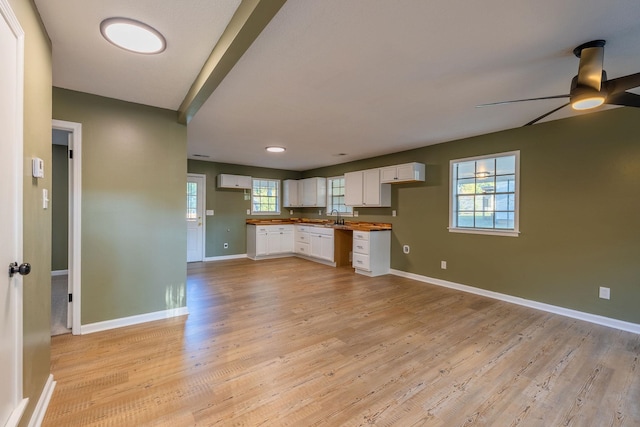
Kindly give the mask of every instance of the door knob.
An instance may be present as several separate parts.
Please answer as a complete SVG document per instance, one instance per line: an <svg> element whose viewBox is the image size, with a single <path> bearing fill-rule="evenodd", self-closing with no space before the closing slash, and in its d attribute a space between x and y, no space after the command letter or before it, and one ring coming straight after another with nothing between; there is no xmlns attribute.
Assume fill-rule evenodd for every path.
<svg viewBox="0 0 640 427"><path fill-rule="evenodd" d="M13 277L17 272L21 275L28 275L31 271L31 265L28 263L23 263L20 265L16 262L9 264L9 277Z"/></svg>

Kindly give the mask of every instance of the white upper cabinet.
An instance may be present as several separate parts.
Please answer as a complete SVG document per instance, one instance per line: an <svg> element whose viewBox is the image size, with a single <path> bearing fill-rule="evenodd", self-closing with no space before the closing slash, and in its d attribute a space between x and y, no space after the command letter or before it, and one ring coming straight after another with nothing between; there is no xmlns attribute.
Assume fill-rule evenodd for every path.
<svg viewBox="0 0 640 427"><path fill-rule="evenodd" d="M326 178L317 177L313 178L302 179L299 183L299 191L302 187L302 194L298 196L302 201L302 206L305 207L309 206L312 207L322 207L326 206Z"/></svg>
<svg viewBox="0 0 640 427"><path fill-rule="evenodd" d="M389 184L382 184L380 178L380 169L372 169L368 170L345 173L345 204L349 206L370 207L391 207L391 193Z"/></svg>
<svg viewBox="0 0 640 427"><path fill-rule="evenodd" d="M399 183L412 182L425 181L425 164L415 162L385 167L380 169L382 183Z"/></svg>
<svg viewBox="0 0 640 427"><path fill-rule="evenodd" d="M283 207L322 207L326 206L326 178L320 177L314 177L301 180L287 180L283 181Z"/></svg>
<svg viewBox="0 0 640 427"><path fill-rule="evenodd" d="M300 207L299 192L299 180L283 180L283 207Z"/></svg>
<svg viewBox="0 0 640 427"><path fill-rule="evenodd" d="M218 177L218 188L224 188L247 189L252 189L252 177L248 176L235 175L225 174L219 174Z"/></svg>

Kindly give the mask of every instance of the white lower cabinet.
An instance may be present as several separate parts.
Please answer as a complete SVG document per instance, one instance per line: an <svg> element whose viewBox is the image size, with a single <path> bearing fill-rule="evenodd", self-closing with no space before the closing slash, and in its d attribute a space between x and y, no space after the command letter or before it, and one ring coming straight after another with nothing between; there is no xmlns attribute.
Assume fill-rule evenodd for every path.
<svg viewBox="0 0 640 427"><path fill-rule="evenodd" d="M328 228L309 226L296 226L295 239L295 253L306 256L332 262L334 261L334 229Z"/></svg>
<svg viewBox="0 0 640 427"><path fill-rule="evenodd" d="M390 239L391 233L388 229L383 231L353 231L353 244L352 265L355 269L356 273L372 276L384 275L389 273L390 265Z"/></svg>
<svg viewBox="0 0 640 427"><path fill-rule="evenodd" d="M249 224L247 227L247 256L252 259L259 257L288 255L294 252L294 229L293 225L272 225L258 226Z"/></svg>

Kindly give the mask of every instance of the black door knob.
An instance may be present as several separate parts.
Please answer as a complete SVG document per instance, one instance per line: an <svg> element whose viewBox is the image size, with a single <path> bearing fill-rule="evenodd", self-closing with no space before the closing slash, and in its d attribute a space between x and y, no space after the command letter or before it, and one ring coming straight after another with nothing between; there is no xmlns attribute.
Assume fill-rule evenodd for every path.
<svg viewBox="0 0 640 427"><path fill-rule="evenodd" d="M9 277L13 277L17 272L21 275L28 275L31 271L31 265L28 263L23 263L20 265L16 262L9 264Z"/></svg>

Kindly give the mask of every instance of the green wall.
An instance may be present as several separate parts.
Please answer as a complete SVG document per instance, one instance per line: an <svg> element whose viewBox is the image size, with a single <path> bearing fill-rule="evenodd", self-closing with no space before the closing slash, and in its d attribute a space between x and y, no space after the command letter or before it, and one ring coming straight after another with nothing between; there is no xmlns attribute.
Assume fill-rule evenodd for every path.
<svg viewBox="0 0 640 427"><path fill-rule="evenodd" d="M29 403L21 420L20 426L27 426L50 372L50 311L51 295L50 288L51 256L51 211L42 208L42 189L51 189L51 90L52 80L51 45L33 3L27 0L8 0L25 34L24 77L24 114L23 235L23 260L32 264L32 272L23 279L23 396L29 398ZM40 179L31 178L31 160L34 156L44 160L45 168L45 177Z"/></svg>
<svg viewBox="0 0 640 427"><path fill-rule="evenodd" d="M640 120L640 109L622 108L430 146L400 153L304 172L305 176L332 176L349 171L414 161L426 163L426 182L392 186L392 208L359 209L359 220L393 222L391 266L395 269L626 321L640 323L640 223L637 219L640 208L638 185L640 181L640 148L635 124ZM520 237L507 237L451 233L447 231L449 208L449 162L453 159L503 152L521 150ZM603 300L598 297L599 286L611 287L611 300ZM410 254L404 255L401 247L406 244L411 246ZM447 270L440 269L441 260L447 261ZM398 217L391 217L391 209L397 210Z"/></svg>
<svg viewBox="0 0 640 427"><path fill-rule="evenodd" d="M184 217L186 178L186 127L177 123L175 112L62 89L53 88L53 114L55 119L82 123L82 206L81 307L82 325L186 306L186 228Z"/></svg>
<svg viewBox="0 0 640 427"><path fill-rule="evenodd" d="M188 173L206 174L206 210L214 210L214 215L206 218L206 248L205 257L218 257L246 253L246 228L245 219L250 218L266 218L262 216L251 216L246 214L247 209L251 209L250 200L244 200L244 190L217 188L217 175L222 174L249 175L256 178L285 179L300 179L300 172L211 162L192 160L188 160ZM268 218L286 218L290 216L288 210L282 208L280 216L268 216ZM228 249L222 248L225 242L230 244Z"/></svg>
<svg viewBox="0 0 640 427"><path fill-rule="evenodd" d="M52 231L51 269L54 271L64 270L68 270L68 217L69 213L68 206L68 147L61 145L52 145L52 178L53 176L52 190L50 196L51 201Z"/></svg>
<svg viewBox="0 0 640 427"><path fill-rule="evenodd" d="M637 185L640 180L640 145L637 141L635 124L640 120L640 109L622 108L490 134L303 172L299 177L334 176L351 171L416 161L426 164L427 178L424 183L392 185L392 208L357 208L358 220L389 222L393 224L391 255L391 267L395 269L625 321L640 323L640 312L637 308L640 296L640 223L637 218L640 207ZM521 168L520 237L510 237L451 233L447 231L449 210L449 161L455 159L514 150L521 151ZM215 209L215 216L207 219L207 256L244 253L246 234L244 224L249 202L242 199L242 192L215 189L216 173L259 174L246 167L189 160L189 172L207 173L207 209ZM294 217L320 218L316 209L296 209ZM599 286L611 287L611 300L603 300L598 297ZM224 241L235 242L228 254L221 248ZM410 254L404 254L401 247L406 244L412 248ZM440 269L441 260L447 261L447 270ZM278 171L264 170L263 175L271 172L275 178ZM397 217L392 217L392 210L397 210ZM280 217L290 216L287 210Z"/></svg>

